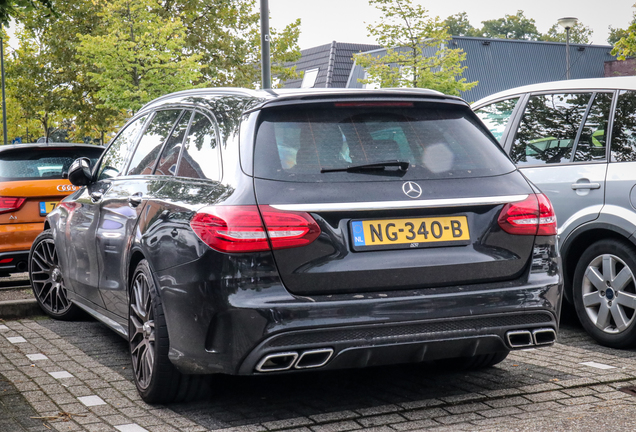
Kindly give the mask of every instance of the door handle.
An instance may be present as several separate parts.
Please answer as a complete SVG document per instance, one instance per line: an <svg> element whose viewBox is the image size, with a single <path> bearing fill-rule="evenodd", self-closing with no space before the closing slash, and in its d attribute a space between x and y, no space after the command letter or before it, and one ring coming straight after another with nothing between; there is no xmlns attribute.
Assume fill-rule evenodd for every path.
<svg viewBox="0 0 636 432"><path fill-rule="evenodd" d="M142 193L138 192L128 197L128 203L133 207L137 207L142 201Z"/></svg>
<svg viewBox="0 0 636 432"><path fill-rule="evenodd" d="M601 187L600 183L575 183L571 185L572 190L591 189L598 189Z"/></svg>
<svg viewBox="0 0 636 432"><path fill-rule="evenodd" d="M103 196L103 192L99 191L95 191L91 193L90 196L92 202L95 203L101 200Z"/></svg>

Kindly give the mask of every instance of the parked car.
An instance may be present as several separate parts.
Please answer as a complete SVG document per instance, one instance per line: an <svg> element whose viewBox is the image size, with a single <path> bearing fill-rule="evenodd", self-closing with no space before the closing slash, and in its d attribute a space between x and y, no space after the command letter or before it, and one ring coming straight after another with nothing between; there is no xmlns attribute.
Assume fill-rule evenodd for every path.
<svg viewBox="0 0 636 432"><path fill-rule="evenodd" d="M80 188L47 216L46 230L33 245L30 266L33 288L43 309L52 316L69 320L78 309L86 310L129 341L136 386L145 401L156 402L178 401L199 388L198 374L256 375L346 368L445 359L465 367L487 367L502 361L510 350L553 344L556 336L562 288L556 244L556 223L550 202L520 174L464 100L431 91L370 90L348 91L257 91L237 89L201 89L170 94L145 105L116 136L96 166L81 158L69 170L69 180ZM60 301L49 302L52 290Z"/></svg>
<svg viewBox="0 0 636 432"><path fill-rule="evenodd" d="M550 82L516 88L490 96L475 103L473 107L479 117L484 121L523 174L546 194L553 204L559 223L558 235L565 282L565 298L574 304L578 316L586 331L601 344L622 349L636 344L636 289L634 275L636 271L636 187L636 76Z"/></svg>
<svg viewBox="0 0 636 432"><path fill-rule="evenodd" d="M56 206L59 201L76 189L65 177L69 167L74 160L80 157L87 157L94 162L98 159L104 148L100 146L62 143L64 144L28 144L0 146L0 276L6 276L11 273L26 272L29 250L34 239L43 230L45 216Z"/></svg>

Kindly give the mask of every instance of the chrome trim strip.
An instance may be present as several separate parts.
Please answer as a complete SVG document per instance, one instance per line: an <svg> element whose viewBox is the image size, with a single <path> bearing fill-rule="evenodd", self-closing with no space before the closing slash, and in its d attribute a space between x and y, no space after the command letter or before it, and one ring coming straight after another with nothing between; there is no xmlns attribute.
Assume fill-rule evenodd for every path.
<svg viewBox="0 0 636 432"><path fill-rule="evenodd" d="M447 199L421 200L397 201L365 202L333 203L290 204L270 204L270 206L278 210L289 211L319 212L356 210L361 211L384 210L396 209L419 208L453 207L475 205L495 205L521 201L530 196L526 194L524 195L517 195L486 197L457 198Z"/></svg>

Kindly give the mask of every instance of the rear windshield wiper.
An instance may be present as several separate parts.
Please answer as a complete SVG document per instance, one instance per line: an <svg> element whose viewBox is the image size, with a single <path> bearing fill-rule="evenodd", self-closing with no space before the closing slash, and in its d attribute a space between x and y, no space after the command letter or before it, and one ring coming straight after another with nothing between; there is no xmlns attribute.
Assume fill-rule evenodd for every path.
<svg viewBox="0 0 636 432"><path fill-rule="evenodd" d="M321 169L320 173L337 172L350 172L352 173L370 171L383 171L387 167L398 167L398 171L406 172L409 167L409 162L394 160L390 161L385 161L373 163L357 165L352 165L347 167L339 168L325 168Z"/></svg>

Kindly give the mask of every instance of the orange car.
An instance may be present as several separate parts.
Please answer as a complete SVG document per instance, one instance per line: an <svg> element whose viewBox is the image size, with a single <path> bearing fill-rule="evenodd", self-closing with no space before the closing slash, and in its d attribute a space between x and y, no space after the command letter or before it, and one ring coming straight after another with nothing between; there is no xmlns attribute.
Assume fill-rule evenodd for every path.
<svg viewBox="0 0 636 432"><path fill-rule="evenodd" d="M27 261L30 247L36 236L42 231L45 217L63 198L77 189L66 178L67 169L76 158L87 157L94 163L103 151L104 147L84 144L48 144L24 144L0 146L0 276L27 271Z"/></svg>

